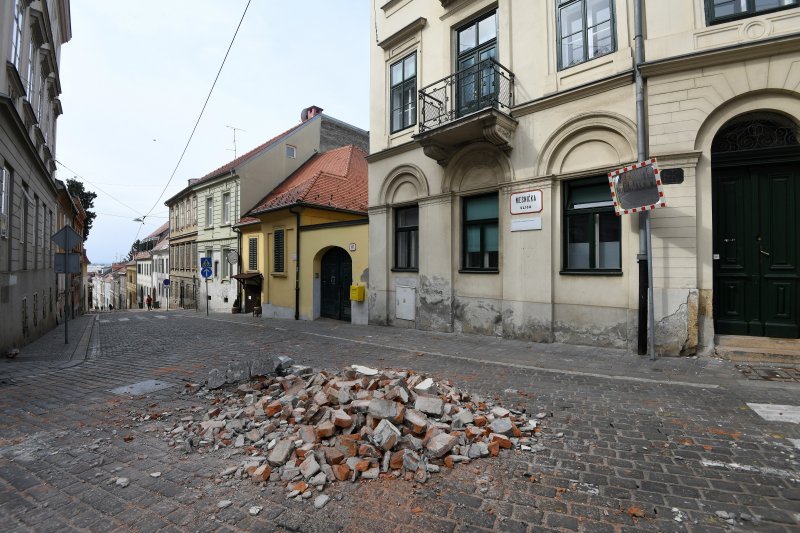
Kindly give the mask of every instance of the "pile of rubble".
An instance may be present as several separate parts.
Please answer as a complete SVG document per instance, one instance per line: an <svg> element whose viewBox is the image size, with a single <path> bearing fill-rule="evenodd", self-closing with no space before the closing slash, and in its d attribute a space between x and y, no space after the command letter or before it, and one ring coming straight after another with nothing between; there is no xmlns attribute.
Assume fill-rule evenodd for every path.
<svg viewBox="0 0 800 533"><path fill-rule="evenodd" d="M275 369L282 375L258 377L233 389L214 391L202 389L197 393L211 401L212 407L181 418L165 430L165 437L173 446L198 451L227 450L241 453L244 457L240 464L226 469L221 475L249 478L255 482L278 481L286 483L287 497L311 498L314 490L321 491L329 483L386 476L401 477L423 483L443 466L448 468L480 458L497 455L501 449L531 450L540 429L537 421L526 417L523 412L506 409L454 386L411 371L379 370L355 365L336 374L324 371L314 372L308 367L287 366L286 361ZM315 502L318 507L327 503L327 496L319 496Z"/></svg>

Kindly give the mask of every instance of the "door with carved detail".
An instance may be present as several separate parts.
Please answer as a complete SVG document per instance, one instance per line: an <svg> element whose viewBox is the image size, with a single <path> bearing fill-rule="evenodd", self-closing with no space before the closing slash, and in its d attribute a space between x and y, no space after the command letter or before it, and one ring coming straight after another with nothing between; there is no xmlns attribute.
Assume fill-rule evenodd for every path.
<svg viewBox="0 0 800 533"><path fill-rule="evenodd" d="M750 136L733 144L748 147L742 150L712 151L712 184L714 267L714 312L716 333L725 334L793 338L800 337L800 220L797 213L800 205L800 157L793 125L765 124L763 119L749 122L743 133ZM725 134L725 144L714 143L719 147L730 146L735 129L727 128L717 135ZM758 145L764 142L777 143L783 138L784 142L771 148Z"/></svg>

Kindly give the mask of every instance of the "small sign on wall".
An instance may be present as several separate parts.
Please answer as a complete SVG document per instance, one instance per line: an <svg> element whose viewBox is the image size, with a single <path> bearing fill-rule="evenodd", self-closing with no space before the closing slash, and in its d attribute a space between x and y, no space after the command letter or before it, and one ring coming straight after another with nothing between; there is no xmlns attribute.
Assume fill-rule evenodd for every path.
<svg viewBox="0 0 800 533"><path fill-rule="evenodd" d="M511 224L511 231L514 232L519 231L542 230L542 217L531 217L533 218L519 219L512 219Z"/></svg>
<svg viewBox="0 0 800 533"><path fill-rule="evenodd" d="M514 193L510 196L510 211L512 215L535 213L541 212L543 208L543 192L540 190L532 190Z"/></svg>
<svg viewBox="0 0 800 533"><path fill-rule="evenodd" d="M349 245L349 249L351 252L355 252L357 250L357 246L356 243L350 243Z"/></svg>

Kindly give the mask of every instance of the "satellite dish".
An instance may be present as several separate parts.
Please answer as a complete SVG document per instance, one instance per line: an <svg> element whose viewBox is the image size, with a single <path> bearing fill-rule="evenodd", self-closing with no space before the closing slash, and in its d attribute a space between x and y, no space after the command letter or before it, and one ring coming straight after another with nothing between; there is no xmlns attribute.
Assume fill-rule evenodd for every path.
<svg viewBox="0 0 800 533"><path fill-rule="evenodd" d="M231 265L235 265L238 264L238 252L234 250L232 250L228 252L227 256L227 260Z"/></svg>

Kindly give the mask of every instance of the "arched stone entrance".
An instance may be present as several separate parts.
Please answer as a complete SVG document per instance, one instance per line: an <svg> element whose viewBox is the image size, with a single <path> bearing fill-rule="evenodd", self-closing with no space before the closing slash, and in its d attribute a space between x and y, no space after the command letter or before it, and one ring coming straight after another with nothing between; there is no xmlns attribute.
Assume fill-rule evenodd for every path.
<svg viewBox="0 0 800 533"><path fill-rule="evenodd" d="M321 289L320 315L324 317L347 321L351 321L351 302L349 296L349 289L352 282L352 261L348 252L338 247L333 247L322 256L321 263L320 285Z"/></svg>
<svg viewBox="0 0 800 533"><path fill-rule="evenodd" d="M798 210L800 203L800 130L792 119L776 112L752 112L731 119L716 133L711 147L714 274L714 321L716 334L724 334L792 338L800 337L800 238Z"/></svg>

